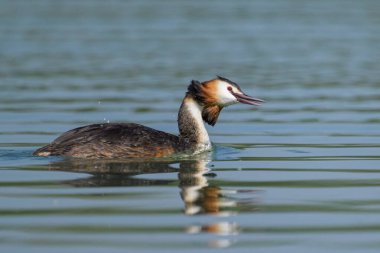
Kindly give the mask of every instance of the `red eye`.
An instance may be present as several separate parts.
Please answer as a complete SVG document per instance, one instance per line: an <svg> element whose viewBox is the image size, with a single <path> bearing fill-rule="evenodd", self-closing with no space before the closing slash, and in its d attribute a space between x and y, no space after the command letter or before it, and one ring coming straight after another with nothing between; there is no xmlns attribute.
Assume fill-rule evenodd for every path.
<svg viewBox="0 0 380 253"><path fill-rule="evenodd" d="M226 88L230 91L232 91L232 87L230 86L229 86Z"/></svg>

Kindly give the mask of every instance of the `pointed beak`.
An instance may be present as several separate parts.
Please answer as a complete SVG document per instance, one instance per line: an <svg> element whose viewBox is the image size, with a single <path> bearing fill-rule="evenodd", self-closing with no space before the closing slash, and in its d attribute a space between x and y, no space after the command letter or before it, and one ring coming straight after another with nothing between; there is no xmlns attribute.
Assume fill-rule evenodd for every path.
<svg viewBox="0 0 380 253"><path fill-rule="evenodd" d="M254 98L250 96L243 93L232 93L236 98L238 102L246 104L259 106L260 105L266 101L256 98Z"/></svg>

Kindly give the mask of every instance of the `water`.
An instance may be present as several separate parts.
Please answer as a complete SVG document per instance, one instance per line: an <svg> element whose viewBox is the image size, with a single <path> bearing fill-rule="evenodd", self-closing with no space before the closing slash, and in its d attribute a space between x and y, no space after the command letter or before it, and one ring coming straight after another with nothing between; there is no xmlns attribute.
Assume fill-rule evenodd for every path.
<svg viewBox="0 0 380 253"><path fill-rule="evenodd" d="M179 252L218 251L239 252L378 252L380 247L380 164L379 160L380 124L380 2L375 0L353 1L333 0L311 1L128 1L2 1L0 6L0 247L2 252L64 252L71 251L92 252ZM190 79L207 80L218 74L223 75L239 83L247 93L269 101L260 108L238 105L223 110L217 126L208 128L215 146L215 152L184 160L142 161L90 161L31 157L33 150L51 141L61 133L74 127L97 122L133 121L176 134L176 113Z"/></svg>

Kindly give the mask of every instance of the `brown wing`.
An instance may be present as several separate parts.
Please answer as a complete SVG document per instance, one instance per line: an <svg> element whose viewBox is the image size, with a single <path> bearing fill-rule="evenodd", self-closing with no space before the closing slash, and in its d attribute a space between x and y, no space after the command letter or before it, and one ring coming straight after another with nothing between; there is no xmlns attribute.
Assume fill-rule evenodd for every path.
<svg viewBox="0 0 380 253"><path fill-rule="evenodd" d="M116 158L125 157L123 158L134 157L159 157L169 155L175 152L175 144L178 144L178 137L174 135L170 134L137 124L131 123L108 123L106 124L95 124L73 129L61 135L50 144L36 151L34 155L64 155L76 157L96 158L101 157Z"/></svg>

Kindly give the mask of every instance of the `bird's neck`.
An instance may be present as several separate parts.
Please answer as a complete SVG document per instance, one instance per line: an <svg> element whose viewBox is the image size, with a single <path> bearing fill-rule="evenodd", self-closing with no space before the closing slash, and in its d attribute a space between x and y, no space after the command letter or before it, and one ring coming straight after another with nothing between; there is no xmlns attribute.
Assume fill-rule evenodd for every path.
<svg viewBox="0 0 380 253"><path fill-rule="evenodd" d="M180 134L179 137L181 143L185 149L193 152L194 153L198 153L207 150L211 149L211 143L207 131L203 122L202 115L203 106L202 106L190 95L186 95L181 105L178 115L178 125Z"/></svg>

